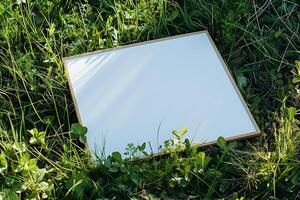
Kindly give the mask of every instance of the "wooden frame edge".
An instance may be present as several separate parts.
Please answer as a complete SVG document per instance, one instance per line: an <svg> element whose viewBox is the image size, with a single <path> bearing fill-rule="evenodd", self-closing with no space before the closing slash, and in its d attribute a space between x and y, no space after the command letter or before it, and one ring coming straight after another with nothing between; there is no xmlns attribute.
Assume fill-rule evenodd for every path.
<svg viewBox="0 0 300 200"><path fill-rule="evenodd" d="M225 140L228 141L233 141L241 139L241 140L256 136L258 136L261 132L257 124L246 103L238 88L230 71L227 65L223 59L221 55L209 33L208 30L198 31L189 33L166 37L147 41L134 43L116 47L99 50L91 52L84 53L77 55L62 58L67 78L68 84L75 109L76 115L80 124L83 125L82 118L81 118L78 106L72 85L70 83L70 79L67 65L66 64L66 60L73 58L77 58L81 57L110 51L138 46L158 42L163 41L180 38L182 37L200 34L206 34L214 50L217 55L220 62L236 92L242 104L256 131L255 132L245 133L238 136L226 137ZM198 144L193 144L192 146L206 147L216 143L216 140L209 142L205 142ZM156 153L152 155L155 157L164 154L160 153ZM90 149L88 144L86 142L85 146Z"/></svg>

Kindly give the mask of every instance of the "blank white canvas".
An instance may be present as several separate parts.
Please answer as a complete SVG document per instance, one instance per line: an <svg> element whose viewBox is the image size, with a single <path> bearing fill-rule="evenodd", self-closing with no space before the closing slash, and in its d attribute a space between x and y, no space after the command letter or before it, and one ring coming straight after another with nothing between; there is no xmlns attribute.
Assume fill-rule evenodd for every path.
<svg viewBox="0 0 300 200"><path fill-rule="evenodd" d="M230 139L258 133L258 129L252 117L237 90L224 64L207 33L200 32L167 39L132 45L131 46L86 54L65 58L65 63L74 100L81 123L88 128L87 138L89 149L101 151L104 144L106 156L115 151L124 152L127 144L132 143L136 145L146 142L148 147L146 151L150 152L148 142L150 142L153 152L157 153L160 145L166 140L174 138L171 132L185 127L189 130L185 137L190 139L194 145L215 141L220 135Z"/></svg>

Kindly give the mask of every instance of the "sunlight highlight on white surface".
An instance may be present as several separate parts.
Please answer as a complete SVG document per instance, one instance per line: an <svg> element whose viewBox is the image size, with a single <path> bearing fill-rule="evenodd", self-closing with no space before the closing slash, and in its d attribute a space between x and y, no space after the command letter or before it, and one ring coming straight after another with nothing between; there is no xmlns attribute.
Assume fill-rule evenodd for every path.
<svg viewBox="0 0 300 200"><path fill-rule="evenodd" d="M140 144L144 142L151 142L152 150L156 153L165 140L173 138L172 130L187 127L189 131L186 137L193 139L193 143L211 142L216 140L220 135L226 138L238 137L244 134L259 132L256 125L239 96L218 55L206 33L198 33L149 43L73 57L65 58L65 64L69 75L70 85L77 103L78 111L82 124L88 128L88 145L92 150L96 146L101 149L105 139L106 156L114 151L124 152L128 143ZM159 135L156 133L160 125Z"/></svg>

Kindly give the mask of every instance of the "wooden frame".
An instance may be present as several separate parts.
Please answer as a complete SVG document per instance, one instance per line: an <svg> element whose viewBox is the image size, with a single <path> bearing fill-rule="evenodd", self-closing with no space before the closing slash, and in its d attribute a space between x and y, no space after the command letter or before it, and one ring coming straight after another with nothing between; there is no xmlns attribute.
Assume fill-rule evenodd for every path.
<svg viewBox="0 0 300 200"><path fill-rule="evenodd" d="M256 123L245 102L227 66L225 62L221 56L212 39L207 30L204 31L199 31L191 33L174 36L148 41L126 45L118 47L101 50L82 54L69 57L63 58L63 62L65 66L66 66L66 61L67 59L78 58L84 56L95 54L103 52L113 51L117 49L121 49L142 45L152 43L179 38L187 36L194 35L202 33L202 34L206 34L210 41L218 58L220 61L237 94L252 123L255 128L254 132L247 133L245 134L241 134L237 136L229 137L224 138L229 141L240 139L243 139L251 137L256 136L260 133L260 130ZM80 114L77 102L75 96L74 92L69 75L69 73L66 67L66 72L70 90L72 98L73 99L75 108L76 114L80 123L83 124ZM212 141L210 142L206 142L199 144L195 144L197 145L204 146L212 144L216 142L217 141Z"/></svg>

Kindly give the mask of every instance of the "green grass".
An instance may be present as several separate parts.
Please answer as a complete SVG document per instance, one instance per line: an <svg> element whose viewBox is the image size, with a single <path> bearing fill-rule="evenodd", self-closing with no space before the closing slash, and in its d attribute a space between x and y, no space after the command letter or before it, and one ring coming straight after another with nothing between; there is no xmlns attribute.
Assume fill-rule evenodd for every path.
<svg viewBox="0 0 300 200"><path fill-rule="evenodd" d="M1 0L0 6L0 199L131 199L244 199L300 199L300 137L299 120L300 98L300 52L300 9L297 0L278 0L262 1L240 0L233 2L222 0L215 1L203 0L168 1L164 0L84 0L80 1L48 0ZM226 144L220 137L218 144L207 148L198 149L189 147L187 140L176 147L185 151L181 154L171 152L169 156L160 159L150 158L143 160L123 160L117 152L107 159L100 159L95 163L90 162L90 153L83 145L85 130L78 126L73 104L69 92L61 57L117 46L196 31L208 30L232 72L249 107L262 131L261 136L253 139ZM128 151L134 157L143 151L142 147L129 146Z"/></svg>

